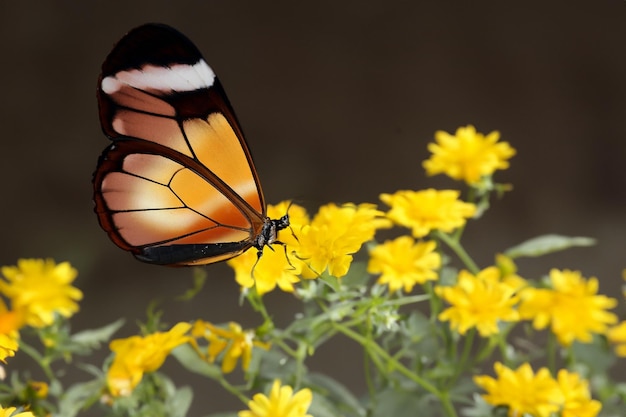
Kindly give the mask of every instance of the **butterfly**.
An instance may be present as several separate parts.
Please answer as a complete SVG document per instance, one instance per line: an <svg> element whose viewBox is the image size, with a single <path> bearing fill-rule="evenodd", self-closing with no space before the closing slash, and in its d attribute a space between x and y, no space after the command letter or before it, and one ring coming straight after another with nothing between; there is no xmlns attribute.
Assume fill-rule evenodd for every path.
<svg viewBox="0 0 626 417"><path fill-rule="evenodd" d="M281 243L277 237L280 230L290 227L288 214L276 220L266 217L266 204L251 155L234 112L221 84L194 44L177 30L163 24L146 24L130 31L117 43L104 61L98 82L97 97L101 125L105 134L112 142L101 155L93 178L95 210L101 226L117 246L130 252L138 259L147 263L176 266L208 264L233 258L254 246L259 258L265 246Z"/></svg>

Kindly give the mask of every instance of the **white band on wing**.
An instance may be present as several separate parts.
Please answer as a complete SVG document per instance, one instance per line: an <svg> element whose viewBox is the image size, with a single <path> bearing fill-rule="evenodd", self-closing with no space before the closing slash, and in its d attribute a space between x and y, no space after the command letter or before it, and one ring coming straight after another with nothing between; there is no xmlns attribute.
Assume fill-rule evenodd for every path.
<svg viewBox="0 0 626 417"><path fill-rule="evenodd" d="M125 86L129 86L140 90L149 91L157 91L163 94L168 94L174 91L180 92L191 91L198 89L211 87L215 79L215 74L205 61L202 59L193 65L183 64L176 64L166 67L165 66L145 65L140 69L136 69L121 71L112 76L108 76L103 79L101 85L102 91L107 94L112 94L120 90Z"/></svg>

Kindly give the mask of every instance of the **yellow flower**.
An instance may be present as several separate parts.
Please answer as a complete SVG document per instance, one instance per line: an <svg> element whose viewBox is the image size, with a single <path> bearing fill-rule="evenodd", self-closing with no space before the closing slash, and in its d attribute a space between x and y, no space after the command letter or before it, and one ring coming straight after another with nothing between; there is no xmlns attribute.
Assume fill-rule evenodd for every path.
<svg viewBox="0 0 626 417"><path fill-rule="evenodd" d="M587 343L592 340L592 333L602 334L607 331L608 325L616 323L617 319L616 315L605 310L616 306L617 300L601 295L597 295L598 285L597 279L593 277L586 281L578 271L552 269L549 274L553 289L544 289L526 288L520 294L522 300L519 309L521 318L533 320L533 327L539 330L549 326L563 346L568 346L575 340Z"/></svg>
<svg viewBox="0 0 626 417"><path fill-rule="evenodd" d="M348 271L353 259L352 255L360 249L363 243L373 239L377 229L386 227L390 227L390 223L373 204L345 204L341 206L329 204L321 207L309 226L305 226L298 235L300 243L297 255L307 263L308 268L303 269L302 275L307 278L314 278L328 269L329 274L338 278L343 277Z"/></svg>
<svg viewBox="0 0 626 417"><path fill-rule="evenodd" d="M262 257L257 261L257 250L249 250L243 254L227 261L228 265L234 269L236 281L243 288L249 288L256 287L256 291L261 295L271 291L277 286L283 291L290 292L294 290L293 284L300 281L299 275L303 267L303 263L291 254L296 250L298 243L297 239L292 235L291 230L296 234L309 220L305 209L297 205L286 202L282 202L277 205L268 207L268 217L273 218L278 218L289 212L291 228L281 232L279 240L287 246L277 245L265 249Z"/></svg>
<svg viewBox="0 0 626 417"><path fill-rule="evenodd" d="M6 357L13 357L18 349L19 348L19 344L17 339L5 334L0 334L0 361L6 363Z"/></svg>
<svg viewBox="0 0 626 417"><path fill-rule="evenodd" d="M115 357L107 373L107 381L110 393L114 396L129 396L142 378L144 373L156 371L163 363L168 355L176 347L187 342L191 339L187 334L191 327L189 323L177 323L176 325L166 332L158 332L145 336L133 336L128 338L113 340L110 344L110 349L115 353Z"/></svg>
<svg viewBox="0 0 626 417"><path fill-rule="evenodd" d="M247 370L252 356L253 346L258 346L265 349L269 349L269 345L256 340L254 331L250 330L243 331L239 324L232 322L228 323L228 329L219 328L210 323L198 319L194 324L192 331L192 336L196 338L203 337L209 342L207 360L212 363L215 361L220 354L224 353L222 360L222 373L229 373L234 370L239 359L241 358L242 364L242 369Z"/></svg>
<svg viewBox="0 0 626 417"><path fill-rule="evenodd" d="M517 152L506 142L498 142L500 135L499 131L494 131L485 136L477 132L473 125L458 128L454 136L444 131L436 131L435 136L436 143L429 143L428 148L432 155L429 159L423 162L423 166L429 176L443 173L456 180L463 180L470 185L477 184L484 176L490 176L497 170L507 169L509 165L508 160Z"/></svg>
<svg viewBox="0 0 626 417"><path fill-rule="evenodd" d="M460 271L456 285L447 287L439 286L435 287L435 293L452 305L438 315L438 319L442 321L450 321L452 329L456 330L461 334L465 334L468 329L476 327L481 336L485 337L498 333L498 321L516 321L520 318L514 307L518 300L513 287L501 281L499 270L495 267L490 267L481 271L475 276L464 270Z"/></svg>
<svg viewBox="0 0 626 417"><path fill-rule="evenodd" d="M0 361L6 363L5 359L8 357L13 357L19 346L19 335L18 331L22 324L22 320L19 314L13 311L8 310L3 300L0 298Z"/></svg>
<svg viewBox="0 0 626 417"><path fill-rule="evenodd" d="M505 367L501 362L495 362L494 367L497 378L484 375L474 376L474 382L488 393L483 396L486 402L494 406L506 406L510 409L508 413L509 417L527 415L535 417L548 417L559 410L565 400L557 382L552 377L547 368L542 368L535 374L528 363L523 364L515 370Z"/></svg>
<svg viewBox="0 0 626 417"><path fill-rule="evenodd" d="M47 383L43 381L29 381L28 383L28 387L34 394L36 398L46 398L48 395L49 387Z"/></svg>
<svg viewBox="0 0 626 417"><path fill-rule="evenodd" d="M619 324L607 330L607 338L612 344L616 345L615 350L616 354L621 357L626 357L626 321L623 321Z"/></svg>
<svg viewBox="0 0 626 417"><path fill-rule="evenodd" d="M33 413L29 411L25 412L21 412L17 414L12 414L16 411L16 407L12 407L4 408L0 405L0 417L35 417Z"/></svg>
<svg viewBox="0 0 626 417"><path fill-rule="evenodd" d="M77 301L82 299L82 292L71 285L77 275L77 271L67 262L63 262L57 265L52 259L20 259L17 266L7 266L0 268L7 281L0 280L0 291L11 300L13 310L20 312L23 316L26 324L35 327L44 327L53 323L55 312L65 317L69 317L79 309Z"/></svg>
<svg viewBox="0 0 626 417"><path fill-rule="evenodd" d="M571 373L562 368L557 375L557 380L560 389L564 397L564 401L561 412L560 417L596 417L602 408L601 402L591 399L588 381L581 379L579 375L575 373Z"/></svg>
<svg viewBox="0 0 626 417"><path fill-rule="evenodd" d="M388 241L375 247L370 253L370 260L368 266L368 272L381 275L377 282L382 285L387 284L391 293L403 288L407 293L412 291L414 285L423 284L427 281L437 279L438 275L436 271L441 265L441 256L436 251L436 241L416 242L410 236L402 236L392 241Z"/></svg>
<svg viewBox="0 0 626 417"><path fill-rule="evenodd" d="M313 396L311 390L307 388L302 389L294 394L291 386L281 386L280 380L275 380L271 389L269 397L263 394L255 394L253 398L248 404L249 410L239 411L238 417L312 417L306 413L312 401Z"/></svg>
<svg viewBox="0 0 626 417"><path fill-rule="evenodd" d="M429 189L420 191L398 191L393 194L381 194L380 199L391 208L386 216L397 224L412 229L413 236L417 238L425 236L433 230L440 230L444 232L449 232L464 225L467 218L471 218L476 213L476 206L459 200L459 192L455 190L442 190Z"/></svg>

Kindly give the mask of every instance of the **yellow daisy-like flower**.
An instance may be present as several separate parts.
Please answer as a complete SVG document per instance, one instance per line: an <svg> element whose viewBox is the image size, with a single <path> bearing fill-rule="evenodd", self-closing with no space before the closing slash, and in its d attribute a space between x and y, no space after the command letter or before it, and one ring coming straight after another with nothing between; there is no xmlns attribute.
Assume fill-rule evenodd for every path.
<svg viewBox="0 0 626 417"><path fill-rule="evenodd" d="M0 334L0 361L6 363L6 358L15 356L15 354L19 347L18 339L10 336L6 334Z"/></svg>
<svg viewBox="0 0 626 417"><path fill-rule="evenodd" d="M387 217L397 224L412 229L413 236L417 238L424 237L433 230L440 230L444 232L449 232L464 225L467 219L472 217L476 211L476 206L459 200L459 190L442 190L428 189L420 191L403 190L392 194L381 194L379 199L392 208L387 212Z"/></svg>
<svg viewBox="0 0 626 417"><path fill-rule="evenodd" d="M17 266L5 266L0 269L6 280L0 280L0 292L10 299L13 310L22 313L26 324L35 327L44 327L53 323L55 312L67 318L79 310L77 302L82 299L82 292L71 285L77 275L77 271L67 262L63 262L57 265L52 259L20 259Z"/></svg>
<svg viewBox="0 0 626 417"><path fill-rule="evenodd" d="M557 381L560 389L564 397L564 402L562 406L560 417L596 417L601 410L602 406L600 402L591 398L588 381L580 378L578 374L569 372L562 368L557 375Z"/></svg>
<svg viewBox="0 0 626 417"><path fill-rule="evenodd" d="M7 357L13 357L19 346L19 334L18 330L21 328L23 319L16 312L8 310L4 301L0 298L0 361L5 362Z"/></svg>
<svg viewBox="0 0 626 417"><path fill-rule="evenodd" d="M239 359L242 361L242 369L247 370L249 366L252 355L253 347L257 346L265 349L269 349L269 345L254 339L256 338L253 330L243 330L241 326L234 322L230 322L227 329L220 328L210 323L198 320L194 324L191 335L195 338L202 337L209 342L206 360L212 363L216 360L219 355L223 353L222 362L222 373L229 373L234 370Z"/></svg>
<svg viewBox="0 0 626 417"><path fill-rule="evenodd" d="M186 334L191 328L191 324L182 322L176 325L166 332L158 332L145 336L134 336L123 339L118 339L111 341L110 348L116 355L107 373L107 382L110 393L114 396L128 396L139 383L145 372L153 372L160 368L171 351L177 346L189 342L191 338Z"/></svg>
<svg viewBox="0 0 626 417"><path fill-rule="evenodd" d="M278 286L282 291L293 292L295 283L300 281L299 275L303 267L303 263L291 254L296 251L298 244L297 238L293 236L290 230L280 231L280 240L285 246L276 244L269 248L265 248L262 258L258 259L257 251L252 249L226 262L235 272L235 279L243 289L255 287L257 292L261 295L273 290ZM297 205L285 201L273 206L268 206L268 217L277 218L288 212L290 217L291 230L297 235L302 227L310 222L305 209Z"/></svg>
<svg viewBox="0 0 626 417"><path fill-rule="evenodd" d="M594 277L585 280L578 271L552 269L549 274L553 289L546 289L526 288L520 293L521 301L519 309L521 318L533 321L533 327L539 330L545 328L549 325L551 330L563 346L568 346L575 340L586 343L592 341L592 333L601 334L605 333L610 325L618 322L616 315L605 310L617 306L617 300L603 295L597 295L598 287L598 281Z"/></svg>
<svg viewBox="0 0 626 417"><path fill-rule="evenodd" d="M17 414L12 414L16 411L17 407L12 407L4 408L0 405L0 417L35 417L33 413L29 411L23 412L21 412Z"/></svg>
<svg viewBox="0 0 626 417"><path fill-rule="evenodd" d="M429 176L443 173L456 180L462 180L470 185L478 183L483 177L492 175L496 170L503 170L509 167L508 159L514 156L516 152L507 142L498 142L501 133L494 131L485 136L477 132L473 125L458 128L454 136L444 131L436 131L435 136L436 143L429 143L428 148L432 155L429 159L423 162L423 166Z"/></svg>
<svg viewBox="0 0 626 417"><path fill-rule="evenodd" d="M339 278L347 274L353 258L352 254L356 253L366 241L372 240L377 229L391 226L390 221L383 217L384 213L376 209L374 204L345 204L341 206L329 204L321 207L309 226L305 226L298 235L299 241L298 257L307 263L308 268L303 269L302 275L307 278L314 278L328 269L330 275Z"/></svg>
<svg viewBox="0 0 626 417"><path fill-rule="evenodd" d="M407 293L412 291L415 284L423 284L427 281L437 280L438 275L436 271L441 267L441 256L436 251L436 241L417 242L409 236L402 236L392 241L387 241L372 249L368 266L368 272L374 274L381 274L377 282L382 285L387 284L391 293L403 288Z"/></svg>
<svg viewBox="0 0 626 417"><path fill-rule="evenodd" d="M500 280L500 271L495 267L489 267L479 272L476 276L464 270L460 271L456 285L447 287L439 286L435 287L435 293L452 305L438 315L438 319L442 321L450 321L451 327L464 335L468 329L476 327L482 337L486 337L499 332L498 321L518 321L519 315L515 308L518 298L515 294L515 288Z"/></svg>
<svg viewBox="0 0 626 417"><path fill-rule="evenodd" d="M488 393L483 396L486 402L494 406L506 406L510 409L507 414L511 417L525 415L525 413L534 417L548 417L559 410L565 400L558 384L551 375L547 368L542 368L535 374L528 363L523 364L515 370L506 367L501 362L495 362L494 367L497 378L484 375L474 376L474 382Z"/></svg>
<svg viewBox="0 0 626 417"><path fill-rule="evenodd" d="M618 356L622 357L626 357L626 321L622 321L622 322L615 326L607 330L606 334L608 339L611 343L615 345L615 352Z"/></svg>
<svg viewBox="0 0 626 417"><path fill-rule="evenodd" d="M291 386L281 386L280 380L275 380L270 391L269 397L263 394L255 394L253 398L248 404L249 410L239 411L238 417L313 417L306 413L312 401L313 396L311 390L307 388L302 389L294 394Z"/></svg>

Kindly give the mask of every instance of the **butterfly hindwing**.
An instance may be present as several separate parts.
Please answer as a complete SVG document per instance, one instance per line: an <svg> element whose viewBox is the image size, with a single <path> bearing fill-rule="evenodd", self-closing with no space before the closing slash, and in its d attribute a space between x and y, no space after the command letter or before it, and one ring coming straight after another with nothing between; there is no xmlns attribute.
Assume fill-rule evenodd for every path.
<svg viewBox="0 0 626 417"><path fill-rule="evenodd" d="M94 179L96 210L101 224L115 243L145 262L179 265L210 263L230 258L253 246L266 221L263 197L250 154L231 106L218 80L197 49L186 37L168 26L150 24L134 29L118 42L103 64L98 89L98 99L102 129L113 142L101 156Z"/></svg>

